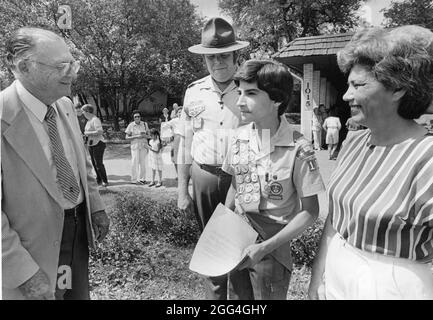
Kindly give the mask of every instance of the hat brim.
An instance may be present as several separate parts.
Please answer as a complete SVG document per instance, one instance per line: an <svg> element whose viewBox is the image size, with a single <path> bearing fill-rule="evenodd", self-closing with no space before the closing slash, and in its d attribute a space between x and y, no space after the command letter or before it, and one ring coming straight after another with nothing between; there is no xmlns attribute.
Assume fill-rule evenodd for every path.
<svg viewBox="0 0 433 320"><path fill-rule="evenodd" d="M188 48L188 52L189 51L196 54L217 54L226 52L230 52L239 50L249 46L250 43L247 41L235 41L237 42L233 44L225 47L217 48L204 47L202 44L195 45Z"/></svg>

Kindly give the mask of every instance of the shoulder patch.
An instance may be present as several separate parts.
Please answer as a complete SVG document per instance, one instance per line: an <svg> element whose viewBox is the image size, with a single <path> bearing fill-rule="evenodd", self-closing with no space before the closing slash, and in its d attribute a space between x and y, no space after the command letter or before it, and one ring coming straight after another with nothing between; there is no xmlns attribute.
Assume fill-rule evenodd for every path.
<svg viewBox="0 0 433 320"><path fill-rule="evenodd" d="M300 139L304 137L303 136L300 132L296 131L293 131L293 138L294 142L295 142Z"/></svg>
<svg viewBox="0 0 433 320"><path fill-rule="evenodd" d="M317 161L313 147L309 141L302 137L303 138L298 141L300 146L299 147L296 154L296 158L302 161L306 161L309 167L309 171L314 171L318 169L318 166Z"/></svg>

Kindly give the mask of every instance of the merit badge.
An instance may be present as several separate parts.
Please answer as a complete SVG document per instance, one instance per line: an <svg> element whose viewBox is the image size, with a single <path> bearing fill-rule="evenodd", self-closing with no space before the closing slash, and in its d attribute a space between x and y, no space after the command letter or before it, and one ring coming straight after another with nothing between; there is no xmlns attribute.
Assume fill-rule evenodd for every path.
<svg viewBox="0 0 433 320"><path fill-rule="evenodd" d="M279 182L273 181L269 186L269 198L275 200L282 200L283 187L282 186Z"/></svg>
<svg viewBox="0 0 433 320"><path fill-rule="evenodd" d="M251 162L255 160L255 154L252 152L250 152L249 155L249 161Z"/></svg>
<svg viewBox="0 0 433 320"><path fill-rule="evenodd" d="M250 183L251 181L251 176L249 175L245 175L244 180L246 183Z"/></svg>
<svg viewBox="0 0 433 320"><path fill-rule="evenodd" d="M248 193L252 193L254 189L253 185L250 183L248 183L245 188L245 191Z"/></svg>
<svg viewBox="0 0 433 320"><path fill-rule="evenodd" d="M245 189L246 189L244 184L240 184L238 187L238 193L244 193Z"/></svg>
<svg viewBox="0 0 433 320"><path fill-rule="evenodd" d="M241 169L239 165L236 165L235 168L235 174L237 175L241 174Z"/></svg>
<svg viewBox="0 0 433 320"><path fill-rule="evenodd" d="M242 195L238 195L238 197L237 198L239 203L242 204L244 201L244 199Z"/></svg>
<svg viewBox="0 0 433 320"><path fill-rule="evenodd" d="M249 172L249 167L246 165L241 165L241 171L244 175L245 174Z"/></svg>
<svg viewBox="0 0 433 320"><path fill-rule="evenodd" d="M254 193L255 191L256 193L260 191L260 184L259 183L254 183L253 186Z"/></svg>
<svg viewBox="0 0 433 320"><path fill-rule="evenodd" d="M240 163L243 164L248 164L248 158L246 156L242 156L241 154L240 159Z"/></svg>
<svg viewBox="0 0 433 320"><path fill-rule="evenodd" d="M232 159L232 163L236 165L237 164L239 163L240 159L238 155L233 155Z"/></svg>
<svg viewBox="0 0 433 320"><path fill-rule="evenodd" d="M252 197L251 194L245 194L244 198L244 202L246 203L250 203L252 201Z"/></svg>
<svg viewBox="0 0 433 320"><path fill-rule="evenodd" d="M243 143L241 144L240 145L240 151L241 153L245 153L247 150L247 144Z"/></svg>
<svg viewBox="0 0 433 320"><path fill-rule="evenodd" d="M258 181L258 177L257 173L252 173L251 176L251 181L253 182L257 182Z"/></svg>
<svg viewBox="0 0 433 320"><path fill-rule="evenodd" d="M244 180L243 175L236 175L236 183L239 184L243 183Z"/></svg>

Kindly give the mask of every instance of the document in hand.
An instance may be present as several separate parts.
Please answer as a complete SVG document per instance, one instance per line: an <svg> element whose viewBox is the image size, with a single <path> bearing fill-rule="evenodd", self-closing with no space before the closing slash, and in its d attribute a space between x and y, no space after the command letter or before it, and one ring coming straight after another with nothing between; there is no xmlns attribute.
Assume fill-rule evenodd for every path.
<svg viewBox="0 0 433 320"><path fill-rule="evenodd" d="M244 260L245 256L243 253L244 249L250 245L255 243L258 233L241 217L220 203L215 210L202 233L193 253L189 268L193 271L206 276L218 276L229 273Z"/></svg>

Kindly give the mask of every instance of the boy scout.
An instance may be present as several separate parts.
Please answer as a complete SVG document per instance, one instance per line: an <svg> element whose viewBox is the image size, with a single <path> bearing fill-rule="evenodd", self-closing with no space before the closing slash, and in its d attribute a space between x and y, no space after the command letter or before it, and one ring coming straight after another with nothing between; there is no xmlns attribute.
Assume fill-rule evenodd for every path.
<svg viewBox="0 0 433 320"><path fill-rule="evenodd" d="M312 146L299 132L293 130L284 116L284 112L290 99L293 86L292 76L285 66L272 61L250 60L241 66L234 78L239 88L239 98L237 104L241 112L242 120L250 123L237 129L232 139L222 169L233 176L232 183L226 199L226 205L245 217L259 234L259 241L244 250L249 258L230 275L230 282L237 283L232 287L239 288L241 292L234 292L238 296L251 296L255 299L286 299L292 268L290 241L299 235L317 218L319 211L317 194L323 191L324 187ZM247 279L248 284L240 285L240 279Z"/></svg>
<svg viewBox="0 0 433 320"><path fill-rule="evenodd" d="M178 205L180 209L189 212L195 212L200 228L203 229L218 204L224 202L230 185L231 177L220 169L226 154L228 142L228 134L230 130L238 127L240 122L240 112L236 106L237 94L236 87L232 79L236 69L237 56L235 51L248 46L249 42L237 41L233 27L227 22L220 18L213 18L207 21L202 31L202 43L188 48L190 52L203 55L210 75L190 84L185 94L184 106L179 123L180 143L178 155L179 170L178 191ZM226 299L225 283L221 284L218 279L209 279L207 297L213 299ZM194 201L188 191L189 178L192 177Z"/></svg>

